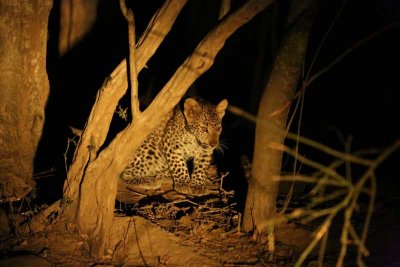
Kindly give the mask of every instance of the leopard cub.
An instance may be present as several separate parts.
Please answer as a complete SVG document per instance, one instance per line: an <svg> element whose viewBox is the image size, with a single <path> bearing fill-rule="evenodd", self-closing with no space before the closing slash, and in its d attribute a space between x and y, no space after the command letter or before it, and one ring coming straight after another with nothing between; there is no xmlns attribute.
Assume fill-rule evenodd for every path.
<svg viewBox="0 0 400 267"><path fill-rule="evenodd" d="M147 189L155 189L159 188L165 179L172 179L175 190L184 194L197 195L201 195L205 194L205 184L212 159L213 150L219 146L219 139L222 129L221 122L229 102L225 99L215 106L197 98L189 98L185 100L182 112L178 105L171 111L166 120L162 121L160 125L146 138L144 142L136 151L131 161L126 167L120 176L123 182L128 185L137 185Z"/></svg>

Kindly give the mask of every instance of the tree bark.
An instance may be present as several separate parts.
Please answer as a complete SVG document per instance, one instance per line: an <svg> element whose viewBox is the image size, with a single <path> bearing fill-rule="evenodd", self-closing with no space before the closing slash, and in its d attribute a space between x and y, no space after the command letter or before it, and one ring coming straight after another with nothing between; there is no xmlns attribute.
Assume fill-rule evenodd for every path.
<svg viewBox="0 0 400 267"><path fill-rule="evenodd" d="M49 84L46 71L47 23L52 4L51 0L14 1L0 0L0 97L1 101L0 110L0 168L1 172L0 189L0 202L17 200L29 193L35 184L33 180L33 162L37 146L42 133L44 121L44 110L49 92Z"/></svg>
<svg viewBox="0 0 400 267"><path fill-rule="evenodd" d="M111 142L109 146L99 153L99 149L104 142L116 105L126 90L127 85L126 62L122 62L112 74L100 90L77 149L65 186L64 204L72 203L66 214L73 223L77 217L80 230L89 237L90 253L97 258L109 253L110 231L112 223L117 185L117 177L137 148L180 99L193 82L202 74L210 68L217 54L222 48L227 38L258 13L268 6L273 0L251 0L236 11L205 37L190 57L181 65L173 76L145 111L139 116ZM136 64L138 72L142 69L147 61L153 54L171 27L179 12L186 1L176 1L167 1L149 25L143 38L139 39L136 57Z"/></svg>
<svg viewBox="0 0 400 267"><path fill-rule="evenodd" d="M310 8L306 13L301 16L285 35L278 53L268 82L267 83L258 108L256 129L255 134L255 145L251 175L248 189L242 227L244 231L253 231L257 234L265 232L271 232L273 228L266 229L268 225L264 223L275 216L276 200L278 183L272 179L280 175L281 169L282 151L275 148L284 142L286 129L286 123L291 102L295 92L302 68L312 24L313 18L316 12L316 8ZM298 7L291 7L294 12ZM293 20L289 16L289 21Z"/></svg>

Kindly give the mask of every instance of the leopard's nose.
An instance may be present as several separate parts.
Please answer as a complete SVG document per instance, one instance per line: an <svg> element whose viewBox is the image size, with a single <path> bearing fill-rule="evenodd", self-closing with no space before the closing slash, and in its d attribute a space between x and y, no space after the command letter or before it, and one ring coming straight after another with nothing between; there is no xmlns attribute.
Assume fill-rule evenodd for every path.
<svg viewBox="0 0 400 267"><path fill-rule="evenodd" d="M218 142L216 140L212 140L210 143L211 146L214 147L218 145Z"/></svg>
<svg viewBox="0 0 400 267"><path fill-rule="evenodd" d="M209 136L209 145L213 147L215 147L219 144L218 137L216 134L213 134Z"/></svg>

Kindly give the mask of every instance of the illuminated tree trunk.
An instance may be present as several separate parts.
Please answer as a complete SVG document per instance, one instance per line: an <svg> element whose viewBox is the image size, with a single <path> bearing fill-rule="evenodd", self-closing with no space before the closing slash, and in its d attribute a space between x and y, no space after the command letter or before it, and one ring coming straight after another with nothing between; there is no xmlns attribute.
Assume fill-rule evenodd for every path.
<svg viewBox="0 0 400 267"><path fill-rule="evenodd" d="M44 110L49 92L49 84L46 71L47 25L49 13L53 2L49 0L16 1L0 0L0 99L1 103L0 108L0 201L11 201L20 199L30 192L34 185L33 176L33 163L37 146L42 133L44 121Z"/></svg>
<svg viewBox="0 0 400 267"><path fill-rule="evenodd" d="M282 42L275 61L268 83L267 83L258 108L254 150L251 177L248 189L243 220L243 230L248 231L253 231L257 234L265 232L272 232L273 227L267 229L266 220L274 218L278 183L272 178L280 176L281 168L282 151L275 149L284 142L287 118L291 102L294 95L301 72L305 55L313 18L316 10L312 9L302 16L290 29L286 34ZM292 12L296 10L297 7L293 7Z"/></svg>

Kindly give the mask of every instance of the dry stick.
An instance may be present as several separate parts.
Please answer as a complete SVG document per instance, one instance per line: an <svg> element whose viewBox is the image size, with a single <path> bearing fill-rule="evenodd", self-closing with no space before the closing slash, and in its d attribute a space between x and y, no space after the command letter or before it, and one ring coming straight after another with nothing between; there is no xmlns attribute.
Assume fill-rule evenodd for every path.
<svg viewBox="0 0 400 267"><path fill-rule="evenodd" d="M314 195L324 187L326 183L326 181L330 180L329 177L330 179L329 175L325 174L324 174L320 171L318 171L318 173L322 173L323 175L318 181L312 190L310 190L309 194L312 195ZM344 163L344 161L340 159L336 160L338 161L335 161L329 165L328 164L328 168L335 169L337 169L340 165ZM316 173L312 174L313 177L317 177L321 174L317 174Z"/></svg>
<svg viewBox="0 0 400 267"><path fill-rule="evenodd" d="M305 77L306 80L308 80L311 71L316 61L323 46L337 21L345 6L346 2L345 0L342 0L342 3L339 9L331 23L328 28L322 39L319 43L318 47L313 57L309 68L307 73Z"/></svg>
<svg viewBox="0 0 400 267"><path fill-rule="evenodd" d="M333 219L340 210L346 207L353 197L350 207L346 210L345 225L342 232L342 236L341 240L342 244L340 255L336 265L340 267L346 254L347 240L347 232L350 224L351 214L355 207L358 196L362 190L365 182L371 175L373 175L376 168L384 159L400 147L400 140L383 152L380 157L373 161L364 159L334 150L327 147L312 140L300 138L296 135L288 133L289 138L294 139L319 149L329 154L336 156L344 160L364 165L369 165L369 169L361 178L358 182L355 187L351 187L349 192L345 199L332 208L312 213L304 221L312 220L317 217L329 215L320 228L316 236L303 253L296 264L296 266L300 266L308 255L326 232L328 229ZM229 111L253 121L257 120L253 115L233 106L229 106ZM333 170L315 162L309 161L303 159L304 163L317 168L324 172L327 170L330 175L334 174L337 172L332 173ZM304 211L294 210L290 216L297 218L305 215ZM364 239L362 243L360 240L359 250L359 254L362 254L366 237L366 229L363 232ZM368 213L368 225L373 207L370 201L370 205ZM277 219L273 219L264 223L267 224L278 221ZM361 256L358 256L357 262L362 263ZM286 152L293 152L289 149L283 147ZM300 156L290 153L294 156ZM279 219L282 220L283 216Z"/></svg>
<svg viewBox="0 0 400 267"><path fill-rule="evenodd" d="M307 183L318 183L321 179L314 177L302 175L283 175L281 176L273 176L274 181L295 181ZM324 182L325 185L329 185L341 187L347 187L350 185L348 184L340 181L328 179Z"/></svg>
<svg viewBox="0 0 400 267"><path fill-rule="evenodd" d="M347 188L345 189L339 190L335 190L333 193L319 197L313 197L310 204L308 206L307 204L307 209L311 209L328 201L337 199L339 197L347 193L348 192Z"/></svg>
<svg viewBox="0 0 400 267"><path fill-rule="evenodd" d="M318 182L315 187L311 190L309 194L314 195L324 186L325 181L329 179L329 176L325 174ZM382 151L374 149L366 149L362 150L354 152L355 157L356 156L359 156L369 154L375 154L381 152L383 152ZM332 169L336 169L341 165L345 163L345 161L341 159L337 159L339 160L335 161L328 166L328 167ZM313 176L317 176L320 174L314 174L316 175L311 175ZM372 163L374 161L371 161L371 165Z"/></svg>
<svg viewBox="0 0 400 267"><path fill-rule="evenodd" d="M345 221L345 225L342 230L342 246L340 255L337 267L341 264L345 254L346 254L347 240L347 232L350 226L351 226L350 222L351 216L357 202L358 196L360 194L366 179L370 177L365 175L367 174L371 174L376 166L387 156L389 152L385 153L382 154L384 155L372 162L370 168L367 172L360 180L355 187L351 187L349 193L343 201L337 205L331 208L311 213L307 218L303 219L303 221L310 221L318 217L329 215L320 229L319 234L324 234L325 228L324 226L331 224L331 221L341 209L346 207L352 199L351 203L344 213L346 214ZM305 257L310 253L314 246L318 243L319 239L315 238L313 241L300 257L299 262L304 261ZM364 252L364 243L359 243L359 250ZM297 213L298 217L304 216L308 212L300 212L302 213ZM286 147L285 151L292 155L294 152L287 148ZM316 166L314 161L311 165L315 167L325 167L317 164ZM299 179L308 180L304 177L300 177ZM311 163L306 161L304 163L306 164ZM369 213L373 212L370 208ZM343 194L343 191L338 193Z"/></svg>
<svg viewBox="0 0 400 267"><path fill-rule="evenodd" d="M347 207L347 209L354 210L357 202L357 198L367 179L369 179L372 174L373 176L377 167L390 155L396 150L400 148L400 140L397 140L394 144L388 147L379 157L375 159L370 167L363 175L353 188L349 192L345 199L344 199L337 205L332 208L332 211L321 226L316 236L299 258L295 266L301 266L301 265L320 239L321 236L318 233L322 234L325 232L321 230L323 230L326 225L330 225L333 219L337 214L340 210ZM342 243L342 244L341 252L337 261L336 266L342 266L344 257L343 253L347 252L343 247L344 245L347 246L347 242ZM343 237L346 235L347 238L347 229L344 229L342 233L344 232ZM350 217L345 219L350 220ZM371 210L368 212L372 212ZM364 244L361 245L364 246Z"/></svg>
<svg viewBox="0 0 400 267"><path fill-rule="evenodd" d="M356 207L358 197L364 187L365 182L374 174L377 167L391 154L396 150L400 148L400 140L397 140L393 145L388 148L376 159L368 170L367 170L356 184L354 190L352 198L353 198L348 210L350 217L346 219L348 219L348 223L345 220L345 225L350 223L350 218L352 213ZM345 248L343 248L347 241L347 230L343 226L342 237L342 247L341 252L337 261L337 266L342 266L345 254Z"/></svg>
<svg viewBox="0 0 400 267"><path fill-rule="evenodd" d="M319 210L310 210L306 212L310 214L308 216L300 220L302 224L307 224L316 219L330 214L335 214L339 212L342 208L346 207L351 199L351 196L354 189L352 188L351 188L345 198L340 202L336 205L329 208L327 208Z"/></svg>
<svg viewBox="0 0 400 267"><path fill-rule="evenodd" d="M357 164L369 166L373 161L352 155L347 154L333 149L318 142L298 135L290 132L288 132L286 137L292 140L297 140L302 143L309 146L324 152L335 157L350 161ZM273 131L278 131L277 129L268 123L268 121L264 121L257 119L257 117L246 111L230 104L227 109L232 113L236 115L244 118L255 123L262 123L269 127Z"/></svg>
<svg viewBox="0 0 400 267"><path fill-rule="evenodd" d="M329 231L325 233L321 242L321 244L319 252L318 262L317 266L319 267L323 267L324 256L328 239L329 233Z"/></svg>
<svg viewBox="0 0 400 267"><path fill-rule="evenodd" d="M354 243L354 244L358 246L358 250L361 255L366 256L370 255L368 250L365 246L365 245L361 240L355 229L353 225L350 224L348 231L349 231L349 235L351 236Z"/></svg>
<svg viewBox="0 0 400 267"><path fill-rule="evenodd" d="M328 216L321 225L317 232L316 233L314 238L311 242L303 252L295 264L295 267L301 267L304 261L314 248L321 239L327 232L329 229L333 219L337 214L338 212L347 206L349 201L350 201L352 195L351 192L354 190L350 190L350 193L342 201L335 206L329 209L330 213L323 215L328 215Z"/></svg>
<svg viewBox="0 0 400 267"><path fill-rule="evenodd" d="M129 52L129 67L130 73L129 73L131 89L131 99L132 117L134 122L139 118L140 114L138 94L138 80L137 76L138 74L136 64L136 42L135 25L135 21L133 12L130 8L128 11L125 0L120 0L120 7L123 14L128 24L128 30Z"/></svg>
<svg viewBox="0 0 400 267"><path fill-rule="evenodd" d="M375 202L376 196L376 186L377 188L376 182L376 178L375 174L374 174L370 176L371 184L370 194L370 198L367 215L365 221L361 236L360 244L365 244L367 238L369 227L374 209ZM361 267L362 263L362 256L368 256L368 251L363 249L359 246L357 258L357 262Z"/></svg>
<svg viewBox="0 0 400 267"><path fill-rule="evenodd" d="M339 255L336 266L341 266L343 265L343 261L346 254L348 241L348 233L351 232L352 225L351 224L351 218L354 211L356 207L357 201L363 187L364 187L364 183L363 182L359 190L354 190L351 203L350 204L345 211L344 224L342 228L341 239L340 237L341 243L341 247ZM352 238L356 241L358 240L358 237L355 237L356 233L354 231L353 236L356 238ZM359 248L364 247L364 244L358 244Z"/></svg>
<svg viewBox="0 0 400 267"><path fill-rule="evenodd" d="M400 148L400 140L398 140L393 145L388 148L377 158L366 172L360 179L355 186L350 188L348 195L340 203L333 207L319 211L313 212L301 210L296 210L287 216L294 218L304 217L309 212L309 216L303 219L302 221L306 222L322 216L328 215L328 216L323 223L317 232L316 236L299 258L295 266L300 266L321 238L326 232L334 218L340 210L347 207L346 212L347 212L346 221L349 222L351 218L351 214L348 210L354 211L357 202L358 196L361 192L367 179L372 179L375 170L391 153ZM362 241L360 239L359 248L360 254L364 254L367 250L365 248L365 243L367 232L366 228L364 228ZM342 247L340 256L337 263L337 266L341 266L346 250ZM342 244L347 246L347 230L349 226L343 230L344 232L342 239ZM370 219L372 212L373 205L370 201L370 206L368 212L368 220L367 224L369 225ZM371 191L375 187L371 185ZM361 256L360 256L358 261L361 262ZM375 199L375 193L372 193Z"/></svg>
<svg viewBox="0 0 400 267"><path fill-rule="evenodd" d="M317 149L333 156L345 160L362 165L368 166L373 162L370 160L366 159L353 155L341 152L333 149L318 142L308 138L304 137L301 136L297 137L298 135L292 133L288 133L287 137L290 139L295 140L298 138L300 142L309 146Z"/></svg>
<svg viewBox="0 0 400 267"><path fill-rule="evenodd" d="M305 216L311 212L299 208L295 208L291 213L278 216L267 220L260 224L263 228L269 227L270 225L274 225L286 222L289 220L301 218L301 217Z"/></svg>
<svg viewBox="0 0 400 267"><path fill-rule="evenodd" d="M352 204L351 204L345 209L344 214L344 225L343 223L340 239L341 246L338 258L336 264L337 267L339 267L343 266L343 261L345 256L347 252L348 240L348 235L349 229L351 225L351 219L354 209L352 208ZM354 190L352 198L353 202L357 200L358 196L354 196L355 192Z"/></svg>
<svg viewBox="0 0 400 267"><path fill-rule="evenodd" d="M299 140L301 127L302 123L302 119L304 103L304 94L302 94L302 97L297 100L296 103L292 116L290 118L287 123L285 137L288 134L295 117L295 113L297 112L299 106L300 106L298 123L297 130L297 138L295 141L295 154L298 155L299 153L299 144L300 144ZM291 199L293 194L295 183L295 181L292 181L290 188L285 200L283 207L279 213L284 214L289 205ZM293 175L298 174L299 173L301 168L302 163L298 169L297 164L298 159L296 155L293 166Z"/></svg>
<svg viewBox="0 0 400 267"><path fill-rule="evenodd" d="M301 160L304 164L319 170L324 173L331 176L331 177L337 179L335 180L344 184L342 185L350 185L350 183L342 176L334 170L322 164L312 160L305 158L305 157L295 153L293 150L284 145L278 144L270 144L270 146L278 150L280 150L294 157L296 157Z"/></svg>
<svg viewBox="0 0 400 267"><path fill-rule="evenodd" d="M316 245L327 231L331 224L333 219L337 214L341 210L347 207L352 199L354 199L354 196L359 194L361 191L366 180L373 174L376 167L392 153L396 150L400 148L400 140L398 140L393 145L388 148L375 160L374 160L372 165L360 179L356 185L350 189L348 195L339 203L336 206L316 212L299 209L294 210L291 214L277 218L269 220L264 224L274 223L284 221L288 218L299 218L309 214L309 216L302 221L310 221L320 216L329 215L324 221L317 232L315 237L309 245L303 252L297 261L295 266L300 266L311 252ZM359 248L361 251L365 251L361 248L364 247L365 239ZM354 209L356 201L351 203L353 209ZM369 209L369 213L373 213L371 209Z"/></svg>
<svg viewBox="0 0 400 267"><path fill-rule="evenodd" d="M285 133L286 137L288 133L292 122L294 120L294 116L298 106L300 105L300 109L299 113L300 113L298 121L297 132L297 138L295 142L295 152L297 156L299 153L299 143L300 145L299 139L302 122L303 109L304 105L304 93L301 98L297 101L296 106L292 115L289 122L286 127L286 135ZM295 181L292 181L289 192L286 197L285 202L282 209L280 213L284 214L289 205L294 189L295 183ZM293 174L299 173L301 168L302 163L298 169L297 164L298 159L296 155L293 166Z"/></svg>

